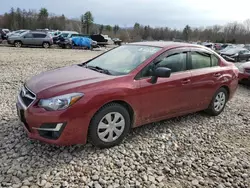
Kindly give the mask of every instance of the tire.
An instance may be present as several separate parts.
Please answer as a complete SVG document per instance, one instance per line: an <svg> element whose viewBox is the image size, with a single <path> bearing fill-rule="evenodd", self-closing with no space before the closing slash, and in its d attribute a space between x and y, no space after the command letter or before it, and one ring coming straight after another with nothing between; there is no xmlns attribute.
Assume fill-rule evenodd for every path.
<svg viewBox="0 0 250 188"><path fill-rule="evenodd" d="M208 114L212 116L216 116L220 114L224 109L228 100L228 91L223 87L216 91L216 92L208 108L208 109L205 110L207 114Z"/></svg>
<svg viewBox="0 0 250 188"><path fill-rule="evenodd" d="M67 49L71 49L72 48L70 44L66 44L65 47Z"/></svg>
<svg viewBox="0 0 250 188"><path fill-rule="evenodd" d="M51 45L47 42L43 42L42 46L44 47L42 48L49 48L50 46Z"/></svg>
<svg viewBox="0 0 250 188"><path fill-rule="evenodd" d="M95 146L101 148L107 148L112 147L121 143L129 131L130 127L131 119L130 121L130 116L126 108L119 104L115 103L111 103L102 107L94 116L91 121L88 134L89 142L91 143ZM115 125L114 120L115 119L116 119L117 125ZM115 132L114 130L116 130L116 134Z"/></svg>
<svg viewBox="0 0 250 188"><path fill-rule="evenodd" d="M14 46L18 48L22 47L22 42L20 41L15 41L14 44Z"/></svg>

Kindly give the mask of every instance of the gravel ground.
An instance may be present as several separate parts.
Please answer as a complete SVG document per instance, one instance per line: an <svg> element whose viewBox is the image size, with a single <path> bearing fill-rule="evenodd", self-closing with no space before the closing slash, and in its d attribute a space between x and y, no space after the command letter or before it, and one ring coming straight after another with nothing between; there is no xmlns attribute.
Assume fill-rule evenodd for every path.
<svg viewBox="0 0 250 188"><path fill-rule="evenodd" d="M227 187L250 187L250 107L249 103L250 89L240 85L234 99L229 102L224 112L219 117L208 117L202 112L153 124L143 126L132 131L121 145L108 149L101 150L93 147L89 144L83 146L61 147L48 145L37 141L30 141L25 134L23 128L19 125L15 109L16 95L23 82L28 78L43 71L80 62L101 53L78 50L72 50L29 48L18 49L9 47L0 47L0 110L0 187L26 188L51 187L123 187L127 188L132 187L216 187L220 188Z"/></svg>

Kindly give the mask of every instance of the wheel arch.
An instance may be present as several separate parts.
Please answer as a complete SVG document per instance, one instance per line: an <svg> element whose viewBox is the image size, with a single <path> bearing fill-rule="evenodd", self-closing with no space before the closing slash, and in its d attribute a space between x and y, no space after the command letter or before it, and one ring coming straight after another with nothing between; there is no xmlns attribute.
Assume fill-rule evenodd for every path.
<svg viewBox="0 0 250 188"><path fill-rule="evenodd" d="M227 101L230 97L230 90L228 86L226 85L221 86L219 89L222 88L226 89L228 96L227 97Z"/></svg>

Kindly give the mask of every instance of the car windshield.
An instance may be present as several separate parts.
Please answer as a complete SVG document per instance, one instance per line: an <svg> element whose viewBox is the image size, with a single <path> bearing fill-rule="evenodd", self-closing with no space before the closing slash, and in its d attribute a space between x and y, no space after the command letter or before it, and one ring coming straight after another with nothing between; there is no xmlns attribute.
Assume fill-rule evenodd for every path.
<svg viewBox="0 0 250 188"><path fill-rule="evenodd" d="M158 47L146 46L128 45L125 45L116 48L94 59L87 63L87 66L95 67L99 67L103 69L107 70L113 75L124 75L129 73L155 53L162 49L162 48Z"/></svg>

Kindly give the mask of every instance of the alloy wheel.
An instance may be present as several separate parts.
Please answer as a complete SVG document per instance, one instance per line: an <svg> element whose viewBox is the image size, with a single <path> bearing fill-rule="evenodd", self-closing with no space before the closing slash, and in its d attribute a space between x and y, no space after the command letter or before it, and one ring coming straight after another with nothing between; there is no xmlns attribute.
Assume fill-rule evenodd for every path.
<svg viewBox="0 0 250 188"><path fill-rule="evenodd" d="M219 92L215 98L214 103L214 110L218 112L222 110L226 102L226 96L224 92Z"/></svg>
<svg viewBox="0 0 250 188"><path fill-rule="evenodd" d="M20 43L22 42L15 42L15 47L16 47L20 48L22 44Z"/></svg>
<svg viewBox="0 0 250 188"><path fill-rule="evenodd" d="M43 46L45 48L49 48L49 44L48 43L44 43Z"/></svg>
<svg viewBox="0 0 250 188"><path fill-rule="evenodd" d="M124 130L125 126L125 119L122 114L121 114L117 112L111 112L107 114L106 114L101 120L98 125L97 132L99 138L104 142L112 142L118 139L122 134Z"/></svg>

